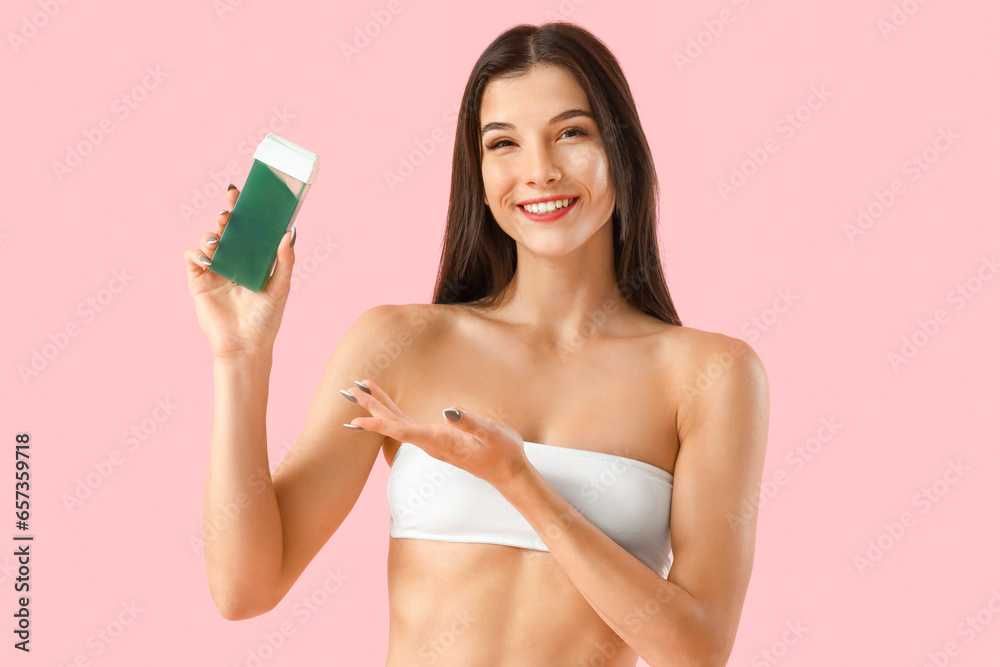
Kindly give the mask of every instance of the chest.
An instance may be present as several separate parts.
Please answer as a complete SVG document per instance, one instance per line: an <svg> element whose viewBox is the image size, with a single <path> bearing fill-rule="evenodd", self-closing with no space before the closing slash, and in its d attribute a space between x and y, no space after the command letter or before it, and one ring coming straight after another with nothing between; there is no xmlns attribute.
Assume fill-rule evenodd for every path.
<svg viewBox="0 0 1000 667"><path fill-rule="evenodd" d="M634 458L672 472L678 448L669 372L654 341L647 338L612 341L586 341L576 346L531 346L512 337L481 335L473 337L452 334L416 345L399 361L396 403L410 418L422 423L443 422L442 409L456 404L484 417L509 424L527 441L588 450ZM384 449L385 460L390 464L400 443L387 440Z"/></svg>

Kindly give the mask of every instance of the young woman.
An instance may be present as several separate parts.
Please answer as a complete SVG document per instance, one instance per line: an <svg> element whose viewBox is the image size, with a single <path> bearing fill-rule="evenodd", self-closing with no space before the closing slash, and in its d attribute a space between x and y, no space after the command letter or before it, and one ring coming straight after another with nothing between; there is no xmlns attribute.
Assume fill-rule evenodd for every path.
<svg viewBox="0 0 1000 667"><path fill-rule="evenodd" d="M329 361L299 440L272 477L268 472L265 415L272 350L290 287L295 229L282 238L273 277L258 295L205 270L229 214L223 210L214 233L184 255L197 316L215 354L215 416L205 501L205 525L242 493L248 501L229 527L204 546L211 593L223 617L236 621L265 613L279 602L352 509L380 451L390 466L389 665L634 665L640 655L651 666L725 665L733 646L752 568L769 410L768 381L759 357L741 340L682 326L666 287L655 237L658 182L630 89L614 56L595 36L574 24L519 25L498 36L477 61L464 92L454 150L451 195L442 259L433 304L379 305L362 314L344 335ZM227 196L230 210L239 193L234 187Z"/></svg>

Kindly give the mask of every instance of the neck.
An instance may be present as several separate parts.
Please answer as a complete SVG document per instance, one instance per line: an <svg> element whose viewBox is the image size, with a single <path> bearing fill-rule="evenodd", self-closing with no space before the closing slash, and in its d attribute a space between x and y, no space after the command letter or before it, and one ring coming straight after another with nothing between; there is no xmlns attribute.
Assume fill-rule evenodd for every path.
<svg viewBox="0 0 1000 667"><path fill-rule="evenodd" d="M553 346L571 344L585 337L609 333L622 315L632 308L618 290L612 249L603 244L596 243L580 247L571 255L556 257L545 256L525 251L519 244L517 267L503 298L491 311L493 317L512 325L523 327L533 339Z"/></svg>

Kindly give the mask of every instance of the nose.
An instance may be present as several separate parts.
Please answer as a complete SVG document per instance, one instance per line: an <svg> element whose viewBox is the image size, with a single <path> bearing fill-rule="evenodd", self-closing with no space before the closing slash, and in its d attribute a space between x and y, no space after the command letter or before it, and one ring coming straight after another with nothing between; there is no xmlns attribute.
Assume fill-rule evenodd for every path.
<svg viewBox="0 0 1000 667"><path fill-rule="evenodd" d="M546 145L536 144L534 148L530 148L524 152L523 174L525 184L545 187L555 182L561 177L561 170L551 150Z"/></svg>

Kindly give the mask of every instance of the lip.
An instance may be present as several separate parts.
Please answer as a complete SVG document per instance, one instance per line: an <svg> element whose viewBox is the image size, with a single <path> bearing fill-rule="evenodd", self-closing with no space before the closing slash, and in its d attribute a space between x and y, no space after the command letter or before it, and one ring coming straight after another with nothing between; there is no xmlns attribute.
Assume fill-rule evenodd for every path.
<svg viewBox="0 0 1000 667"><path fill-rule="evenodd" d="M579 196L565 194L563 195L556 195L542 198L538 198L526 200L516 203L520 206L551 201L556 201L564 199L573 199Z"/></svg>
<svg viewBox="0 0 1000 667"><path fill-rule="evenodd" d="M543 214L535 214L525 210L522 205L518 205L519 211L530 220L538 222L546 222L555 220L564 216L574 209L579 199L577 196L568 206ZM548 201L554 199L565 199L568 197L556 197L547 199L528 202L526 203L536 203L540 201Z"/></svg>

